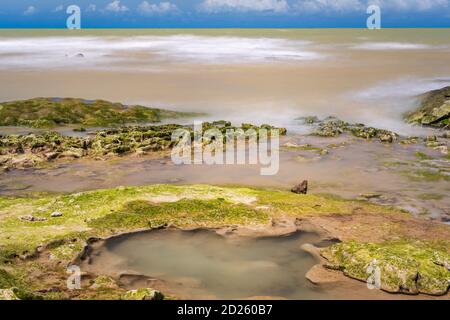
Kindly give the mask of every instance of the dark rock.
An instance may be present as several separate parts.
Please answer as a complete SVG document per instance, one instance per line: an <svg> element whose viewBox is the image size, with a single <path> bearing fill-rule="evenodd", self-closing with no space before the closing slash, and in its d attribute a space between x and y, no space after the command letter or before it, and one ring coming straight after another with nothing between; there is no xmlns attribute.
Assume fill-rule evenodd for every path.
<svg viewBox="0 0 450 320"><path fill-rule="evenodd" d="M405 120L409 123L442 128L449 127L450 123L450 86L448 86L438 90L431 91L421 96L421 101L419 109L405 115Z"/></svg>
<svg viewBox="0 0 450 320"><path fill-rule="evenodd" d="M308 190L308 182L309 181L305 180L300 184L296 185L295 187L291 189L292 192L298 194L307 194Z"/></svg>
<svg viewBox="0 0 450 320"><path fill-rule="evenodd" d="M48 219L41 217L36 217L32 215L26 215L24 216L20 216L19 219L23 221L36 222L41 221L45 221Z"/></svg>

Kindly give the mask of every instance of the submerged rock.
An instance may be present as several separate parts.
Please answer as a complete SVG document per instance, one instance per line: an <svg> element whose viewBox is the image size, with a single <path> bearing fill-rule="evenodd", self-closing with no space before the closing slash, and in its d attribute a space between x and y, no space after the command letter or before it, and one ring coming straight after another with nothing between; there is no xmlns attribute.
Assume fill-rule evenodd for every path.
<svg viewBox="0 0 450 320"><path fill-rule="evenodd" d="M397 134L391 131L369 127L368 127L363 124L351 124L347 122L341 120L334 117L330 117L318 123L317 127L312 134L323 137L335 137L340 135L344 133L349 133L356 137L362 138L368 140L374 138L378 138L381 142L392 143L399 138Z"/></svg>
<svg viewBox="0 0 450 320"><path fill-rule="evenodd" d="M405 119L409 123L435 127L448 127L450 123L450 85L441 89L431 91L421 96L420 106L418 110L406 114Z"/></svg>

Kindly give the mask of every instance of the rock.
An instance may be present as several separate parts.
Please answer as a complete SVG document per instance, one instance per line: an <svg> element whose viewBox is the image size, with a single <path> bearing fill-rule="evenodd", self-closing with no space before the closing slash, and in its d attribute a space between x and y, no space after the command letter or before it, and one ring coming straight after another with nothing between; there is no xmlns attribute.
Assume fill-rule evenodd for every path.
<svg viewBox="0 0 450 320"><path fill-rule="evenodd" d="M309 181L305 180L300 184L296 185L295 187L291 189L292 192L298 194L307 194L308 190L308 182Z"/></svg>
<svg viewBox="0 0 450 320"><path fill-rule="evenodd" d="M288 142L284 144L283 143L282 147L289 148L298 148L299 146L298 144L290 142Z"/></svg>
<svg viewBox="0 0 450 320"><path fill-rule="evenodd" d="M60 158L72 158L77 159L82 157L83 155L83 150L79 149L80 150L70 150L64 151L64 152L60 154Z"/></svg>
<svg viewBox="0 0 450 320"><path fill-rule="evenodd" d="M43 289L36 291L39 293L45 294L48 293L58 293L63 291L60 288L56 287L52 287L49 289Z"/></svg>
<svg viewBox="0 0 450 320"><path fill-rule="evenodd" d="M48 161L56 159L60 154L59 152L48 152L50 153L46 153L45 156Z"/></svg>
<svg viewBox="0 0 450 320"><path fill-rule="evenodd" d="M101 275L95 279L93 284L89 287L92 289L97 290L114 289L116 289L119 287L118 286L115 280L109 276Z"/></svg>
<svg viewBox="0 0 450 320"><path fill-rule="evenodd" d="M426 147L433 148L434 148L445 145L444 143L436 141L429 141L425 143Z"/></svg>
<svg viewBox="0 0 450 320"><path fill-rule="evenodd" d="M440 154L447 155L449 154L448 150L448 146L436 146L438 147L434 147L434 149L439 151L442 153Z"/></svg>
<svg viewBox="0 0 450 320"><path fill-rule="evenodd" d="M330 117L319 123L317 129L311 134L323 137L335 137L345 132L350 133L356 137L362 138L368 140L374 138L378 138L382 142L392 143L398 138L397 134L391 131L369 127L368 127L363 124L351 124L338 119L333 117Z"/></svg>
<svg viewBox="0 0 450 320"><path fill-rule="evenodd" d="M312 244L306 243L307 244L303 244L301 247L302 250L309 253L310 254L315 258L318 260L322 260L320 253L320 249Z"/></svg>
<svg viewBox="0 0 450 320"><path fill-rule="evenodd" d="M393 143L396 138L394 135L388 134L381 134L379 138L381 142Z"/></svg>
<svg viewBox="0 0 450 320"><path fill-rule="evenodd" d="M19 219L23 221L36 222L42 221L46 221L48 219L41 217L36 217L32 215L23 215L25 216L20 216Z"/></svg>
<svg viewBox="0 0 450 320"><path fill-rule="evenodd" d="M131 290L122 295L121 299L124 300L164 300L164 296L160 291L149 288L140 288L142 289Z"/></svg>
<svg viewBox="0 0 450 320"><path fill-rule="evenodd" d="M450 131L446 131L442 134L442 138L449 139L450 139Z"/></svg>
<svg viewBox="0 0 450 320"><path fill-rule="evenodd" d="M362 193L364 194L360 194L360 197L364 199L378 199L382 197L382 194L376 193Z"/></svg>
<svg viewBox="0 0 450 320"><path fill-rule="evenodd" d="M417 110L405 115L405 120L409 123L437 127L448 127L450 123L450 86L449 86L429 92L421 96L420 106Z"/></svg>
<svg viewBox="0 0 450 320"><path fill-rule="evenodd" d="M401 144L409 145L410 144L414 144L418 143L419 138L417 137L408 137L405 139L400 141Z"/></svg>
<svg viewBox="0 0 450 320"><path fill-rule="evenodd" d="M312 124L320 122L319 118L316 116L310 116L306 117L301 117L294 119L297 120L301 121L305 124Z"/></svg>
<svg viewBox="0 0 450 320"><path fill-rule="evenodd" d="M321 251L323 257L328 260L327 267L343 271L346 276L368 282L369 276L377 272L380 276L380 288L388 292L394 293L442 295L447 294L449 287L448 279L449 273L442 263L450 261L450 256L445 247L441 247L432 241L404 240L397 240L378 243L361 243L352 241L336 244ZM371 270L368 268L372 264Z"/></svg>
<svg viewBox="0 0 450 320"><path fill-rule="evenodd" d="M333 270L324 268L322 265L315 265L307 272L305 276L307 280L316 285L326 284L330 284L340 282L342 276L337 272Z"/></svg>
<svg viewBox="0 0 450 320"><path fill-rule="evenodd" d="M15 288L10 288L12 289L0 289L0 300L20 300L17 296L15 292L16 291Z"/></svg>
<svg viewBox="0 0 450 320"><path fill-rule="evenodd" d="M84 58L85 56L85 55L81 53L77 53L79 54L75 55L76 58Z"/></svg>
<svg viewBox="0 0 450 320"><path fill-rule="evenodd" d="M51 216L52 217L60 217L64 215L60 212L56 211L52 213Z"/></svg>

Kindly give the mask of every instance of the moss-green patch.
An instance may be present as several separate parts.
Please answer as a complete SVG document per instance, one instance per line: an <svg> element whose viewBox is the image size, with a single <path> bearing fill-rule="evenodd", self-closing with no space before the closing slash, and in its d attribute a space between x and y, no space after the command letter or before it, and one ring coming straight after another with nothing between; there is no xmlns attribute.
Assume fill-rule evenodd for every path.
<svg viewBox="0 0 450 320"><path fill-rule="evenodd" d="M251 224L258 223L263 224L268 222L268 217L267 213L253 209L247 205L241 204L234 204L221 199L207 200L182 199L176 202L168 203L154 204L143 200L139 200L127 203L121 210L109 214L101 218L96 219L87 224L91 227L102 232L106 230L109 232L119 232L125 230L147 228L154 228L166 224L180 226L187 226L191 225L204 226L220 226L234 224Z"/></svg>
<svg viewBox="0 0 450 320"><path fill-rule="evenodd" d="M365 243L349 242L336 244L322 251L323 256L328 259L331 267L342 270L348 276L361 280L366 281L373 271L370 271L369 266L379 268L381 284L381 289L391 292L422 293L440 295L447 293L449 288L450 274L448 267L450 263L450 241L443 241L398 240L379 243Z"/></svg>
<svg viewBox="0 0 450 320"><path fill-rule="evenodd" d="M15 296L20 299L25 300L29 300L33 299L40 298L31 292L30 292L25 280L24 281L25 275L17 270L8 271L0 268L0 289L12 289Z"/></svg>
<svg viewBox="0 0 450 320"><path fill-rule="evenodd" d="M446 197L445 196L441 194L433 193L422 193L424 194L419 194L417 197L422 200L441 200Z"/></svg>
<svg viewBox="0 0 450 320"><path fill-rule="evenodd" d="M416 158L418 158L420 160L428 160L433 158L428 155L422 152L418 151L416 151L415 154Z"/></svg>
<svg viewBox="0 0 450 320"><path fill-rule="evenodd" d="M430 182L437 181L441 180L450 181L450 176L443 173L439 171L434 171L422 169L418 169L420 170L403 171L403 174L413 181L425 181Z"/></svg>
<svg viewBox="0 0 450 320"><path fill-rule="evenodd" d="M113 189L61 195L38 195L26 198L0 197L0 259L9 260L16 255L31 253L39 246L54 243L51 249L55 257L68 257L82 246L83 239L101 234L110 234L118 230L124 231L170 224L181 226L199 226L210 225L266 223L270 218L282 215L300 216L336 213L343 214L352 214L357 208L369 213L393 213L399 210L364 203L315 195L296 195L286 191L244 188L219 187L204 185L179 186L169 185L152 185L139 187L121 187ZM45 218L48 220L31 222L18 219L25 214ZM63 216L55 218L50 215L56 211L61 212Z"/></svg>
<svg viewBox="0 0 450 320"><path fill-rule="evenodd" d="M81 125L87 127L109 126L122 125L127 123L158 122L166 118L174 118L195 116L197 114L191 113L185 113L145 107L137 105L131 106L127 106L120 103L114 103L102 100L89 100L69 98L37 98L33 99L7 102L1 103L2 107L0 110L0 126L25 126L39 128L45 128L68 125Z"/></svg>
<svg viewBox="0 0 450 320"><path fill-rule="evenodd" d="M299 217L337 215L341 216L365 213L387 216L386 221L390 221L391 217L399 220L406 219L407 215L396 209L363 202L346 200L332 195L297 195L287 191L272 189L233 187L221 187L206 185L177 186L173 185L151 185L136 187L123 187L70 194L31 194L27 198L7 197L0 197L0 270L4 269L8 272L0 275L0 283L4 283L6 287L30 288L36 292L46 286L28 275L34 273L49 274L48 265L43 265L38 262L28 262L26 267L18 268L14 256L33 252L39 246L45 246L50 254L50 263L54 262L55 268L52 272L62 278L66 276L64 266L80 252L88 238L110 236L123 232L128 232L167 225L183 227L218 227L226 225L268 225L271 219L283 216ZM99 290L94 288L83 292L77 297L83 299L118 299L122 291L109 288ZM392 221L379 226L387 234L401 234L403 225L399 226L399 222ZM28 222L18 218L24 215L31 215L48 219L44 221ZM49 292L44 294L44 298L65 298L67 293ZM14 272L2 267L6 261L12 262ZM62 217L50 217L54 211L62 212ZM36 296L23 294L24 298ZM60 282L59 288L63 288Z"/></svg>
<svg viewBox="0 0 450 320"><path fill-rule="evenodd" d="M134 290L128 291L126 293L122 295L121 299L124 300L164 300L164 295L160 292L156 290L154 290L150 288L142 288Z"/></svg>

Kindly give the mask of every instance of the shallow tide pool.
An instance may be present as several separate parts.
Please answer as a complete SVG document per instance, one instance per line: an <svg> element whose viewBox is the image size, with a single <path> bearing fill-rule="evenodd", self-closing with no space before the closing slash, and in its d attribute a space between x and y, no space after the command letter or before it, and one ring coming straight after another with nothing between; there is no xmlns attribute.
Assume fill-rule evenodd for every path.
<svg viewBox="0 0 450 320"><path fill-rule="evenodd" d="M96 271L121 273L134 272L161 280L178 296L194 299L238 299L254 297L277 297L291 299L310 299L324 297L324 293L305 279L306 272L318 262L312 256L301 249L302 244L320 242L319 237L315 234L299 232L284 236L255 238L227 237L221 236L212 231L200 230L195 231L159 230L122 236L108 240L92 252L89 268Z"/></svg>

